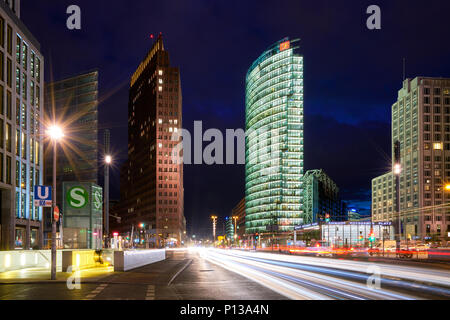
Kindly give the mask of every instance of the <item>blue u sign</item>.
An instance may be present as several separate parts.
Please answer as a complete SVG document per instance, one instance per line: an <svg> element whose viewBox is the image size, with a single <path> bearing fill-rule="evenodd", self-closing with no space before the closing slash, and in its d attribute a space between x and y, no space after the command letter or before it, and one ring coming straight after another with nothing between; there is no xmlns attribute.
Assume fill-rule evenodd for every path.
<svg viewBox="0 0 450 320"><path fill-rule="evenodd" d="M34 191L34 199L37 200L52 200L52 191L50 186L42 186L36 185Z"/></svg>

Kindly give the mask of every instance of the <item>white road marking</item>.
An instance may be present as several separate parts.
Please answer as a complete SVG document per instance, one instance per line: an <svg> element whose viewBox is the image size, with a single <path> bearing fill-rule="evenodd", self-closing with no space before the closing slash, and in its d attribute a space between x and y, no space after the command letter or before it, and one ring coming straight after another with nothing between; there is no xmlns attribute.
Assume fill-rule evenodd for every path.
<svg viewBox="0 0 450 320"><path fill-rule="evenodd" d="M94 298L108 286L108 284L101 284L88 295L85 297L88 299L92 299Z"/></svg>

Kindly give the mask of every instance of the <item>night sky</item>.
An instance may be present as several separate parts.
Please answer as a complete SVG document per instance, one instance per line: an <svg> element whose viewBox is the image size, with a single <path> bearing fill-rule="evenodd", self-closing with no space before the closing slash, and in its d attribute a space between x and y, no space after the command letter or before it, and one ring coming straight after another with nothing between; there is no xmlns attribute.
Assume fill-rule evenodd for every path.
<svg viewBox="0 0 450 320"><path fill-rule="evenodd" d="M169 52L172 65L180 67L183 99L183 127L191 131L195 120L202 120L204 129L217 128L224 132L228 128L245 128L245 75L252 62L270 45L286 36L301 39L299 53L304 55L305 143L305 169L323 169L340 186L342 199L363 209L370 209L370 189L371 179L388 171L390 166L390 109L402 84L403 61L406 57L406 77L435 76L450 77L449 0L414 1L399 0L391 1L320 0L270 1L166 0L160 1L138 0L132 1L86 0L22 1L22 19L41 44L41 49L45 57L45 81L67 77L95 68L99 69L100 85L99 126L100 141L104 129L109 127L116 161L123 162L127 156L127 120L128 92L130 77L151 47L150 34L163 33L165 48ZM185 212L189 234L208 234L211 229L209 217L213 212L224 218L244 195L244 165L224 166L186 166L184 178L185 196ZM80 5L82 12L82 29L73 31L66 28L66 8L73 4ZM366 29L367 7L373 4L380 5L382 14L382 29L373 31ZM111 177L111 191L114 198L119 198L119 164Z"/></svg>

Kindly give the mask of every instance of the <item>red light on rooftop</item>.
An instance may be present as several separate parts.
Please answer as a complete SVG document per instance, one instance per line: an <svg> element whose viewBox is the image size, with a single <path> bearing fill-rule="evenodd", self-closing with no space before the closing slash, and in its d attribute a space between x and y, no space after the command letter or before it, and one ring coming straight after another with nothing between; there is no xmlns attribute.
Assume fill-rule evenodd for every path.
<svg viewBox="0 0 450 320"><path fill-rule="evenodd" d="M280 44L280 51L282 51L286 50L290 48L290 41L286 41Z"/></svg>
<svg viewBox="0 0 450 320"><path fill-rule="evenodd" d="M153 39L154 37L153 33L152 35L151 33L150 38Z"/></svg>

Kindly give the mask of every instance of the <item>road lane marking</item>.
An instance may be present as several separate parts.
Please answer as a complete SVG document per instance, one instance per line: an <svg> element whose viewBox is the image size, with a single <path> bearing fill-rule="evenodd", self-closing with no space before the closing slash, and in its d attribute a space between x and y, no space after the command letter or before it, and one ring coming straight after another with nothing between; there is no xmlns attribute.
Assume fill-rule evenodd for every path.
<svg viewBox="0 0 450 320"><path fill-rule="evenodd" d="M171 284L179 274L185 270L193 261L193 259L189 259L185 265L171 278L168 284L169 287Z"/></svg>
<svg viewBox="0 0 450 320"><path fill-rule="evenodd" d="M154 300L155 298L155 286L153 285L148 285L147 290L146 296L145 300Z"/></svg>
<svg viewBox="0 0 450 320"><path fill-rule="evenodd" d="M92 299L94 298L105 289L108 285L109 284L102 284L100 285L92 291L91 290L90 294L85 297L88 299Z"/></svg>

